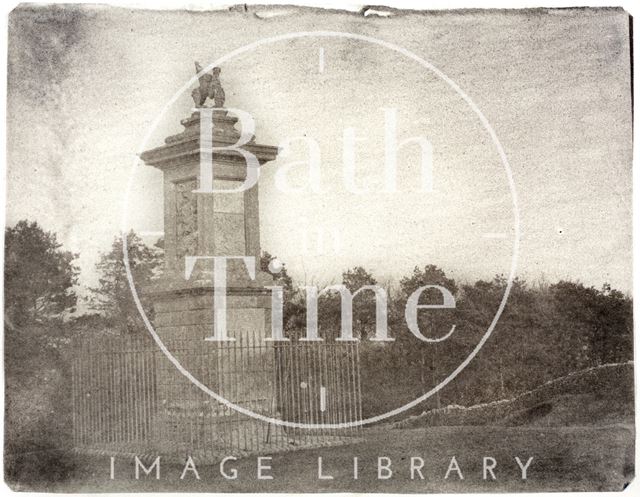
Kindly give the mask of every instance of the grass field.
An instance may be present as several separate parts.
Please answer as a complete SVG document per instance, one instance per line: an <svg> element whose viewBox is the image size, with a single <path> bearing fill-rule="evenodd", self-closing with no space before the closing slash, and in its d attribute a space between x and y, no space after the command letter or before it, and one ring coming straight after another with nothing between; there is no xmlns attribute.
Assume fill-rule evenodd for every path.
<svg viewBox="0 0 640 497"><path fill-rule="evenodd" d="M214 492L368 492L470 492L525 491L590 491L621 490L633 477L633 425L620 424L598 427L439 427L408 429L364 429L363 441L354 445L295 451L274 455L270 463L273 480L257 480L256 457L251 457L233 462L228 468L236 467L238 474L237 480L226 480L221 476L217 465L199 466L199 481L190 473L181 481L182 466L161 463L161 480L155 480L153 476L141 476L140 480L135 479L133 461L124 459L116 460L115 480L109 480L109 457L81 457L68 479L54 484L41 483L32 489L73 492L98 490L116 492L147 491ZM393 476L386 480L377 480L377 457L389 457ZM497 480L482 480L482 465L484 456L495 458L497 464L494 471ZM410 457L421 457L424 461L422 472L424 480L410 478ZM455 470L446 481L444 476L454 455L465 478L461 481ZM522 480L520 469L514 459L517 455L523 463L533 456L526 480ZM323 473L333 476L333 480L317 480L317 457L323 457ZM358 457L359 473L357 481L353 477L353 456ZM27 486L12 486L26 490Z"/></svg>

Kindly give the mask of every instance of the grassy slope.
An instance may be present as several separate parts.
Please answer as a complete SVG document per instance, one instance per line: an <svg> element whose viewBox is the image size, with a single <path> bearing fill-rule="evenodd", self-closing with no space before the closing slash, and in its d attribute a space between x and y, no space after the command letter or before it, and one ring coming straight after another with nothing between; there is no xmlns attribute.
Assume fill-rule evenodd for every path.
<svg viewBox="0 0 640 497"><path fill-rule="evenodd" d="M623 364L605 365L580 371L549 382L531 391L524 393L513 399L503 400L469 407L451 406L431 411L394 423L395 428L413 428L423 426L462 425L473 425L477 426L490 424L524 426L532 425L549 426L600 425L615 423L633 423L634 405L634 383L632 362Z"/></svg>

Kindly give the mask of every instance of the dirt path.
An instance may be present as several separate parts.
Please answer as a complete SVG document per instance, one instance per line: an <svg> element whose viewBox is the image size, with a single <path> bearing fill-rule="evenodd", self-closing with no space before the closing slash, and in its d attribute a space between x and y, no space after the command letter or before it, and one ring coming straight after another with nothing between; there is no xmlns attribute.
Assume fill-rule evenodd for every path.
<svg viewBox="0 0 640 497"><path fill-rule="evenodd" d="M48 490L73 492L101 490L115 492L149 491L230 492L368 492L464 492L589 490L594 491L619 490L633 477L633 425L613 425L605 427L527 428L505 427L446 427L393 430L370 429L365 431L365 441L354 445L295 451L276 455L262 463L272 467L262 472L274 479L257 479L257 457L228 462L226 467L228 474L237 469L237 480L227 480L220 473L218 465L197 467L201 480L197 480L192 471L180 480L183 467L161 462L161 480L155 480L152 475L136 480L133 461L117 460L115 480L109 480L109 456L81 460L75 475L70 481L46 486ZM390 479L378 479L378 457L389 458L392 473ZM495 458L495 481L488 472L487 479L483 479L483 457ZM524 464L532 457L525 481L515 456ZM460 471L451 470L448 480L444 477L454 455ZM318 457L322 457L323 475L333 479L318 479ZM424 479L415 471L411 479L411 457L415 466L423 465L420 472ZM358 457L358 479L353 476L353 457ZM382 469L382 476L389 475L388 471Z"/></svg>

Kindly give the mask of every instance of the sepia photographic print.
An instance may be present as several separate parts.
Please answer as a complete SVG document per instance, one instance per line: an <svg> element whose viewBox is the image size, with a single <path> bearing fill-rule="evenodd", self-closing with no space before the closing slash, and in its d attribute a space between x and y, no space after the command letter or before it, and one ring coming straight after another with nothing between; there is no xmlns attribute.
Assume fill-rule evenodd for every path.
<svg viewBox="0 0 640 497"><path fill-rule="evenodd" d="M328 8L290 5L180 6L162 9L150 3L146 7L99 4L20 4L8 14L4 260L4 482L11 490L31 492L448 493L630 491L635 473L632 234L633 84L633 17L624 7L404 9L391 6Z"/></svg>

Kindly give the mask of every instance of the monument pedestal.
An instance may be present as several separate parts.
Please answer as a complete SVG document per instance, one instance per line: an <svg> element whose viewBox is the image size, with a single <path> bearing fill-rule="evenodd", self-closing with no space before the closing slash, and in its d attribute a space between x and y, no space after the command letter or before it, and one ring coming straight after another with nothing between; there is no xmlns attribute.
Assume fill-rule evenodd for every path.
<svg viewBox="0 0 640 497"><path fill-rule="evenodd" d="M273 346L263 339L270 334L270 296L257 288L232 288L227 295L227 334L235 341L223 342L206 341L213 333L213 311L214 289L209 283L192 283L181 288L177 284L165 291L156 290L153 294L155 316L153 325L167 349L195 379L229 402L264 416L277 418L276 399L277 371ZM199 446L200 440L207 440L214 445L207 448L222 453L258 452L284 439L282 430L247 416L220 402L201 390L182 374L164 357L160 356L156 375L161 408L155 424L160 431L158 440L166 440L163 452L170 453L183 452L187 455L201 454L206 449Z"/></svg>

